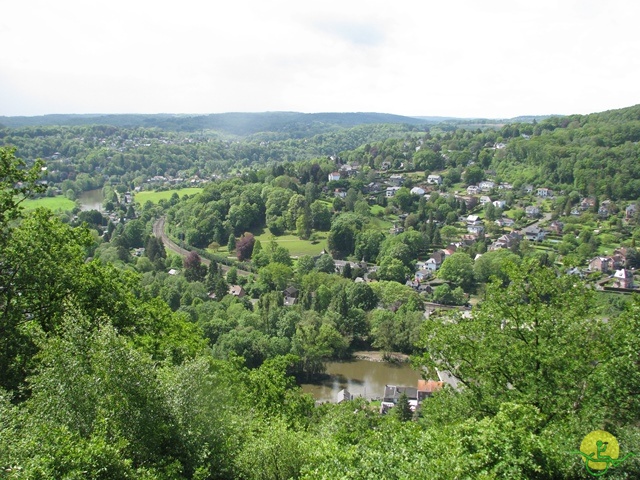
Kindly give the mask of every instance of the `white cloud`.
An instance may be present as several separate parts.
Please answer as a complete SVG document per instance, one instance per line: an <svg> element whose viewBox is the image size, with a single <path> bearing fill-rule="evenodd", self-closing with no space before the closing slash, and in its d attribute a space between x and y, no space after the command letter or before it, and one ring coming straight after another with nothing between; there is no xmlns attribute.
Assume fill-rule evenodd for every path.
<svg viewBox="0 0 640 480"><path fill-rule="evenodd" d="M606 2L505 0L442 2L407 1L392 3L375 0L366 3L329 0L316 3L281 0L266 2L251 0L214 4L187 0L177 3L114 0L101 5L71 0L26 0L5 5L0 25L0 59L0 114L154 112L199 113L278 110L315 111L378 111L401 114L506 117L523 114L584 113L639 104L637 88L640 78L640 45L634 36L640 4L622 0Z"/></svg>

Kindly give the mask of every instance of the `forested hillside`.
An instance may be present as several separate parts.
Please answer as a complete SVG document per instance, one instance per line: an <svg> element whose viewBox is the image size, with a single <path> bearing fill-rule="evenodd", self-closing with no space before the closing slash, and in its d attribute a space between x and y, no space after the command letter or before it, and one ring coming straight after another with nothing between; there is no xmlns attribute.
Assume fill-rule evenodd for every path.
<svg viewBox="0 0 640 480"><path fill-rule="evenodd" d="M370 124L394 124L423 125L436 122L432 120L378 113L318 113L308 114L293 112L267 112L263 113L229 113L202 115L131 115L48 115L37 117L0 117L0 125L12 128L32 126L56 126L107 125L125 128L158 128L169 131L195 132L205 130L212 130L232 135L244 136L262 132L283 133L291 138L306 137L345 127Z"/></svg>
<svg viewBox="0 0 640 480"><path fill-rule="evenodd" d="M640 106L624 110L470 129L452 122L428 126L380 124L341 126L300 138L281 128L232 139L208 127L195 133L172 127L93 125L1 128L0 136L0 478L134 478L163 479L512 478L567 479L591 477L578 450L587 433L606 429L620 442L620 462L609 462L606 478L639 478L640 456L640 305L633 281L640 258L635 242L640 239L638 145ZM303 381L322 379L326 361L349 360L359 350L376 350L384 359L408 355L421 376L440 385L412 405L406 393L388 409L367 397L319 405L298 386ZM32 207L34 198L72 198L91 189L102 189L104 205L98 210L51 211Z"/></svg>

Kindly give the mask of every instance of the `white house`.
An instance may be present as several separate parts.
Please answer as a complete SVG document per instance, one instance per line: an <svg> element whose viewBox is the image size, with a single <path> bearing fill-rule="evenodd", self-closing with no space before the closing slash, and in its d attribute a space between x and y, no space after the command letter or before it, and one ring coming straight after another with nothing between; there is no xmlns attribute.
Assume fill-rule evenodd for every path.
<svg viewBox="0 0 640 480"><path fill-rule="evenodd" d="M387 198L393 197L395 194L401 187L393 186L395 187L387 187L385 194Z"/></svg>
<svg viewBox="0 0 640 480"><path fill-rule="evenodd" d="M421 269L416 272L414 276L415 280L419 282L421 282L425 280L431 276L431 271L425 268L426 269Z"/></svg>
<svg viewBox="0 0 640 480"><path fill-rule="evenodd" d="M478 215L468 215L468 216L466 219L466 223L469 225L474 225L479 224L481 223L480 219Z"/></svg>
<svg viewBox="0 0 640 480"><path fill-rule="evenodd" d="M483 233L484 231L484 226L482 225L467 225L467 229L468 233L479 235Z"/></svg>
<svg viewBox="0 0 640 480"><path fill-rule="evenodd" d="M487 180L480 182L479 185L478 185L481 191L486 192L492 190L495 186L495 182Z"/></svg>
<svg viewBox="0 0 640 480"><path fill-rule="evenodd" d="M614 283L614 287L619 288L624 288L629 289L634 287L633 280L633 273L629 270L625 269L621 269L616 271L613 277L615 279Z"/></svg>
<svg viewBox="0 0 640 480"><path fill-rule="evenodd" d="M442 177L439 175L428 175L427 179L427 183L431 184L435 184L438 185L442 184Z"/></svg>
<svg viewBox="0 0 640 480"><path fill-rule="evenodd" d="M484 205L488 203L491 203L491 198L487 196L481 196L479 200L481 205Z"/></svg>
<svg viewBox="0 0 640 480"><path fill-rule="evenodd" d="M495 207L500 209L504 209L506 206L506 201L502 200L497 200L492 202Z"/></svg>
<svg viewBox="0 0 640 480"><path fill-rule="evenodd" d="M410 192L411 193L415 195L421 196L425 194L426 193L424 189L421 188L416 186L411 189Z"/></svg>
<svg viewBox="0 0 640 480"><path fill-rule="evenodd" d="M500 227L512 227L515 223L516 222L512 219L507 217L503 217L501 218L496 220L494 223Z"/></svg>
<svg viewBox="0 0 640 480"><path fill-rule="evenodd" d="M479 187L475 185L471 185L467 187L467 194L470 195L474 195L479 193L480 191Z"/></svg>
<svg viewBox="0 0 640 480"><path fill-rule="evenodd" d="M330 174L329 172L328 179L330 181L336 181L340 180L341 176L342 175L338 172L331 172Z"/></svg>
<svg viewBox="0 0 640 480"><path fill-rule="evenodd" d="M538 188L537 191L537 196L542 197L548 197L552 195L552 191L547 188Z"/></svg>

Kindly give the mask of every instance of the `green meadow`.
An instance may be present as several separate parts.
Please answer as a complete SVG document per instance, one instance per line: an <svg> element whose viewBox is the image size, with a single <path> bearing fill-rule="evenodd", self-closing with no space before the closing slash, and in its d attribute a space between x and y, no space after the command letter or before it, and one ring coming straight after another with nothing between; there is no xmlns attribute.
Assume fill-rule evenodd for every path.
<svg viewBox="0 0 640 480"><path fill-rule="evenodd" d="M322 250L327 248L327 238L328 232L319 232L314 234L317 238L317 241L303 240L299 239L296 235L283 235L276 237L271 234L267 229L262 233L255 236L256 240L259 240L264 248L274 239L278 245L286 248L289 252L291 256L298 257L303 255L318 256Z"/></svg>
<svg viewBox="0 0 640 480"><path fill-rule="evenodd" d="M175 189L163 191L142 191L135 194L135 201L142 205L149 201L153 203L157 203L161 200L169 200L174 193L177 193L181 198L185 195L193 195L202 192L203 188L199 187L188 187L190 188Z"/></svg>
<svg viewBox="0 0 640 480"><path fill-rule="evenodd" d="M37 208L47 208L53 211L69 211L76 207L76 203L62 195L59 195L54 197L46 197L35 199L27 199L21 204L27 211L36 209Z"/></svg>

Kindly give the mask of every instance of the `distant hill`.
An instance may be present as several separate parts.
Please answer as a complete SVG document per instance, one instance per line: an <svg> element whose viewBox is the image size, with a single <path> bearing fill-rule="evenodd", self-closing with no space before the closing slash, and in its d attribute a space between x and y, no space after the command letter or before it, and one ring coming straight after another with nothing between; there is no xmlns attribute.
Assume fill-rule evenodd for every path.
<svg viewBox="0 0 640 480"><path fill-rule="evenodd" d="M304 137L310 133L315 134L341 127L350 127L369 124L404 124L417 126L437 123L433 120L389 114L364 112L348 113L315 113L309 114L294 112L264 112L262 113L227 113L204 115L147 114L71 115L49 115L29 117L0 117L0 125L11 128L34 126L49 126L108 125L131 128L140 127L151 128L156 127L164 130L193 132L203 130L212 130L228 134L243 136L263 132L287 132L293 136L304 131Z"/></svg>

